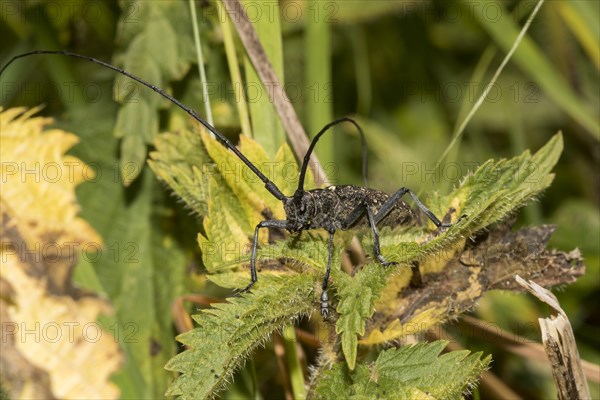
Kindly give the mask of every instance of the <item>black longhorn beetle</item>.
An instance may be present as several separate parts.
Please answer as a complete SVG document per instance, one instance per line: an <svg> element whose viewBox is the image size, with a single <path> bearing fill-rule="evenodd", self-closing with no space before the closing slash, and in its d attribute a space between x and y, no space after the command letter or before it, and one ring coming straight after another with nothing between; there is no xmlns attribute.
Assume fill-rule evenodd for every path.
<svg viewBox="0 0 600 400"><path fill-rule="evenodd" d="M304 158L300 172L298 187L293 195L287 196L271 181L224 136L194 111L158 87L122 69L97 59L67 51L36 50L15 56L0 70L0 76L9 65L18 59L34 55L63 55L85 60L101 65L125 76L151 89L183 110L209 130L221 144L230 150L265 184L265 188L283 204L286 216L286 220L263 220L255 227L250 262L251 283L242 292L248 291L258 280L256 268L256 253L258 242L258 233L260 228L278 228L285 229L292 233L310 229L325 229L329 235L327 268L322 282L321 305L321 313L325 319L328 315L328 296L327 291L333 253L333 240L335 231L368 226L372 231L374 242L374 253L380 263L385 266L397 264L387 261L380 252L379 237L377 225L387 226L412 225L417 221L415 213L401 198L408 193L425 215L439 228L448 228L451 224L442 223L418 198L410 189L403 187L391 195L375 189L350 185L329 186L323 189L304 190L304 181L310 157L318 140L330 128L342 122L352 123L361 135L363 166L363 177L366 184L366 153L364 133L358 124L352 119L345 117L337 119L324 126L313 139Z"/></svg>

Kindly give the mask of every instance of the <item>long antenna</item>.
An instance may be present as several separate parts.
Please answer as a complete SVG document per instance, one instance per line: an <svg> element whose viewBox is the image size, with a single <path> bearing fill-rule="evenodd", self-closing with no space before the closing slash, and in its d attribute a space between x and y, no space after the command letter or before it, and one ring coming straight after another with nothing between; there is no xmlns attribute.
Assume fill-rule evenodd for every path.
<svg viewBox="0 0 600 400"><path fill-rule="evenodd" d="M286 197L272 181L271 181L224 136L219 132L210 124L202 118L193 110L158 87L122 69L92 57L82 55L68 51L35 50L15 56L0 70L0 76L9 65L18 59L34 55L63 55L85 60L98 64L121 74L147 87L173 103L183 110L214 134L216 139L223 145L234 153L243 162L265 183L265 188L279 200L284 200Z"/></svg>
<svg viewBox="0 0 600 400"><path fill-rule="evenodd" d="M314 137L304 158L300 173L298 187L296 193L297 195L304 191L304 181L310 157L318 141L322 135L332 127L343 122L350 122L356 127L361 137L362 153L362 173L365 185L367 187L367 149L365 136L361 128L356 121L348 117L342 117L331 122L324 126Z"/></svg>

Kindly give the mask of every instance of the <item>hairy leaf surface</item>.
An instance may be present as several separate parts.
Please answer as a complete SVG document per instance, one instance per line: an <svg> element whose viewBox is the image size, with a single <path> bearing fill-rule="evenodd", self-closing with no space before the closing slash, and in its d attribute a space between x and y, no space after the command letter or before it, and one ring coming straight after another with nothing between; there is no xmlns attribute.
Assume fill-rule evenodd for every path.
<svg viewBox="0 0 600 400"><path fill-rule="evenodd" d="M230 299L230 303L214 305L214 309L205 310L192 318L200 325L192 331L180 335L177 339L190 348L169 361L165 368L182 373L169 389L166 395L179 395L185 399L200 399L213 397L227 382L253 349L265 341L273 331L278 330L303 315L310 313L312 306L313 276L308 273L281 278L264 276L265 284L254 290L252 294Z"/></svg>
<svg viewBox="0 0 600 400"><path fill-rule="evenodd" d="M331 369L325 371L312 392L312 398L319 399L341 398L354 399L460 399L463 392L470 387L487 367L490 361L490 357L481 358L481 353L469 354L469 351L456 351L439 355L448 342L439 341L431 343L383 350L372 365L358 364L353 372L343 363L334 364Z"/></svg>

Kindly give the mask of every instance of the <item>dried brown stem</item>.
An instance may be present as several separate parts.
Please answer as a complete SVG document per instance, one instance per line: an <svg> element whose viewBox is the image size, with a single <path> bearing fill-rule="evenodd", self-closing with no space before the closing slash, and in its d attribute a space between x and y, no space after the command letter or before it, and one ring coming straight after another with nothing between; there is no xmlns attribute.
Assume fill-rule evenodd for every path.
<svg viewBox="0 0 600 400"><path fill-rule="evenodd" d="M555 312L550 318L539 318L542 335L542 341L552 368L552 372L558 392L558 398L562 400L571 399L590 399L591 395L589 390L571 326L567 316L560 306L557 298L549 291L531 280L528 282L516 275L516 282L543 302L549 305Z"/></svg>

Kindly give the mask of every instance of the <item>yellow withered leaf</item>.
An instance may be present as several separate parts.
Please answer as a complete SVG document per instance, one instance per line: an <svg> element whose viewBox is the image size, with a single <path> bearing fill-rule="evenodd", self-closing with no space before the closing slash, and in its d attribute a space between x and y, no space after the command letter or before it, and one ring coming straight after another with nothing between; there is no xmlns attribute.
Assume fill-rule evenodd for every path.
<svg viewBox="0 0 600 400"><path fill-rule="evenodd" d="M33 277L28 274L28 267L21 262L20 257L12 255L2 259L3 268L1 279L6 281L11 287L11 299L2 299L2 308L1 312L3 331L3 363L12 363L16 358L21 361L19 370L4 376L7 371L3 371L3 383L8 382L11 395L16 394L19 398L30 397L41 398L38 390L25 390L35 386L36 374L48 375L49 386L47 390L56 398L71 399L91 398L96 399L113 399L119 397L119 388L109 381L109 376L117 370L122 361L122 357L112 334L101 329L97 321L98 314L110 312L110 305L94 297L83 297L77 300L69 295L57 295L49 293L46 280ZM4 353L4 346L11 348L8 353Z"/></svg>
<svg viewBox="0 0 600 400"><path fill-rule="evenodd" d="M100 246L101 238L86 221L78 217L79 209L75 194L76 185L94 177L94 171L77 158L65 154L78 140L75 135L58 129L44 130L52 119L32 116L38 111L21 108L4 110L0 108L1 210L0 220L1 248L0 277L0 317L2 321L2 352L0 358L2 387L9 392L11 398L118 398L120 389L108 380L122 362L122 356L112 335L100 328L97 319L100 313L111 313L111 308L106 302L74 288L71 281L71 273L84 246Z"/></svg>
<svg viewBox="0 0 600 400"><path fill-rule="evenodd" d="M77 136L58 129L42 130L53 121L49 118L32 117L39 109L27 110L23 108L16 108L3 111L0 107L0 132L2 143L0 149L2 189L0 196L3 208L15 222L29 245L34 245L40 242L55 242L59 243L89 241L100 243L99 235L83 220L77 217L79 209L75 195L75 187L84 180L95 178L94 169L75 158L64 153L79 141Z"/></svg>

